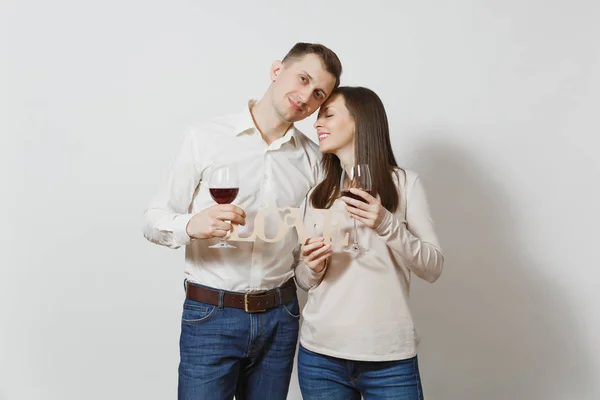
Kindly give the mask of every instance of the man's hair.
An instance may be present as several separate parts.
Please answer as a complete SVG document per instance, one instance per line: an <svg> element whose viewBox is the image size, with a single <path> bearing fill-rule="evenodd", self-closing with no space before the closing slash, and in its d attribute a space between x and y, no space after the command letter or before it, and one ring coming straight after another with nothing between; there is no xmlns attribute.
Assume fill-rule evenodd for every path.
<svg viewBox="0 0 600 400"><path fill-rule="evenodd" d="M320 44L306 43L299 43L295 44L282 60L283 63L296 61L309 54L314 54L319 56L326 71L333 75L336 80L334 89L339 87L340 83L340 77L342 73L342 65L337 55L331 50L325 46Z"/></svg>

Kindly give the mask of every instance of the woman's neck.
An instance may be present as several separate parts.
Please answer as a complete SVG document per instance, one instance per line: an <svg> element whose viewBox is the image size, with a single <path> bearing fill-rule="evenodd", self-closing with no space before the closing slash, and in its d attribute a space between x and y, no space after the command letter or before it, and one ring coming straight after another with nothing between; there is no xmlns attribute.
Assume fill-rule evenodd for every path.
<svg viewBox="0 0 600 400"><path fill-rule="evenodd" d="M342 166L350 165L354 165L355 164L355 160L354 145L350 145L338 150L334 153L339 159Z"/></svg>

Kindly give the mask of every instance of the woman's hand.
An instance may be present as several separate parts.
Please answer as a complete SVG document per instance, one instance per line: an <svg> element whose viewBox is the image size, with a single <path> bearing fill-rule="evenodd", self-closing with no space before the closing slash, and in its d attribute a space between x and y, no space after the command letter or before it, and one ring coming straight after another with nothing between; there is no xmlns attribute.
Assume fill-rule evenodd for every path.
<svg viewBox="0 0 600 400"><path fill-rule="evenodd" d="M326 261L333 253L331 244L325 244L325 241L323 237L319 237L315 238L309 238L301 248L301 258L313 272L318 273L322 272L326 266Z"/></svg>
<svg viewBox="0 0 600 400"><path fill-rule="evenodd" d="M352 199L352 198L344 196L340 198L347 204L346 209L351 215L351 217L361 222L370 228L373 229L377 228L385 216L386 209L381 204L379 200L368 193L360 189L353 188L349 190L354 194L364 199L364 201Z"/></svg>

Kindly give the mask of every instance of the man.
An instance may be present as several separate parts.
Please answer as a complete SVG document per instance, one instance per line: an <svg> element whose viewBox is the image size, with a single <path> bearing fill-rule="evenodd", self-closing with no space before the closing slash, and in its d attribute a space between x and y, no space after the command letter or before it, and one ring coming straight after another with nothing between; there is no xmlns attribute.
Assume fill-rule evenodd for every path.
<svg viewBox="0 0 600 400"><path fill-rule="evenodd" d="M174 248L186 245L185 269L186 289L180 344L179 399L231 399L235 393L237 399L286 399L298 334L299 310L292 268L297 238L295 230L291 229L281 242L268 243L256 237L254 241L236 241L234 250L209 248L232 229L232 224L238 224L240 237L249 236L254 232L254 216L265 207L299 207L309 189L317 183L320 154L318 147L294 127L294 123L312 115L339 84L342 67L335 53L320 44L297 43L283 60L274 62L270 70L271 83L261 101L249 103L243 112L194 127L187 134L160 193L145 214L145 237L152 242ZM239 192L233 205L215 205L208 186L211 171L218 165L228 165L238 172ZM273 223L266 219L265 229L271 232Z"/></svg>

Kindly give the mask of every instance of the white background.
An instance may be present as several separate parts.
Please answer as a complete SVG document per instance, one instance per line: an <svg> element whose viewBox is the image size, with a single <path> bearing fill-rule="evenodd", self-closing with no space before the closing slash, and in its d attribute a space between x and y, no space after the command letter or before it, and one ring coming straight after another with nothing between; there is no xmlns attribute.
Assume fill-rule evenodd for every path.
<svg viewBox="0 0 600 400"><path fill-rule="evenodd" d="M171 399L176 397L179 325L182 298L183 253L148 244L141 235L142 215L179 144L185 128L193 122L240 110L248 98L261 96L267 88L269 66L297 41L322 42L336 51L344 65L343 84L368 86L380 95L388 111L396 156L403 166L416 170L424 179L446 258L444 274L434 285L415 282L411 303L422 340L419 351L425 394L430 400L600 399L600 279L598 255L600 212L599 112L600 108L600 4L596 1L489 0L369 2L281 1L230 2L105 0L100 2L65 0L2 0L0 7L0 147L1 164L0 287L0 400ZM299 126L314 139L313 117ZM295 375L288 398L300 399Z"/></svg>

